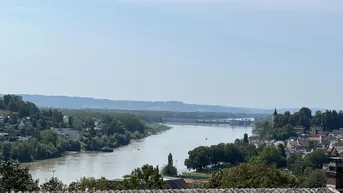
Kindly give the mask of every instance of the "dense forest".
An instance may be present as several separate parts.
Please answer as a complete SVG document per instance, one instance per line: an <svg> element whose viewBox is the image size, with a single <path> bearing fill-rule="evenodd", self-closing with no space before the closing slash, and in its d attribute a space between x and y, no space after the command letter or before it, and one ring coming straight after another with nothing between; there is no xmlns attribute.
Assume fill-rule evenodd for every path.
<svg viewBox="0 0 343 193"><path fill-rule="evenodd" d="M323 128L323 130L327 131L331 131L336 129L343 128L343 111L339 111L337 114L337 111L333 110L332 111L328 110L324 111L325 112L320 111L316 111L314 115L312 115L312 111L308 108L304 107L299 110L299 111L292 114L290 112L286 112L283 114L278 114L276 110L275 111L273 115L274 115L274 128L281 128L287 125L288 124L292 125L293 127L297 126L301 126L306 127L304 128L308 130L311 126L319 126Z"/></svg>

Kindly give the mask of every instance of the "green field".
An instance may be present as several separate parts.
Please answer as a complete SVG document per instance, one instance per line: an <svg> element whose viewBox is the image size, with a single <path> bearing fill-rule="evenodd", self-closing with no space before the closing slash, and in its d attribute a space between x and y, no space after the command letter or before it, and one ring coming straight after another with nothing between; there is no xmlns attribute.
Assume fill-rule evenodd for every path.
<svg viewBox="0 0 343 193"><path fill-rule="evenodd" d="M181 174L180 177L185 178L193 179L202 180L207 180L209 178L209 174L208 173L192 172L185 172Z"/></svg>
<svg viewBox="0 0 343 193"><path fill-rule="evenodd" d="M10 113L10 111L6 110L4 110L0 109L0 115L9 115Z"/></svg>

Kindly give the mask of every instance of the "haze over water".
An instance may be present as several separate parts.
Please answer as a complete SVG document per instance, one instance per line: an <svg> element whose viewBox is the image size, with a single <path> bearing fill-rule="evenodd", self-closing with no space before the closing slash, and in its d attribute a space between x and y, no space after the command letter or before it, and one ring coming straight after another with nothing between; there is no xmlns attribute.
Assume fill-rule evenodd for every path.
<svg viewBox="0 0 343 193"><path fill-rule="evenodd" d="M113 153L93 152L87 152L70 155L61 158L53 159L30 163L31 168L30 171L34 178L39 179L42 184L50 178L54 175L64 183L68 183L78 180L83 176L96 178L105 177L109 179L121 178L124 174L129 174L132 170L145 164L158 165L160 168L167 163L167 155L172 152L174 159L174 164L180 172L187 171L183 161L188 157L188 151L202 145L207 146L217 144L222 142L226 143L231 142L238 138L243 138L244 133L251 135L252 127L237 127L233 128L228 125L189 125L173 124L171 129L158 135L151 136L144 139L133 142L127 146L115 149Z"/></svg>

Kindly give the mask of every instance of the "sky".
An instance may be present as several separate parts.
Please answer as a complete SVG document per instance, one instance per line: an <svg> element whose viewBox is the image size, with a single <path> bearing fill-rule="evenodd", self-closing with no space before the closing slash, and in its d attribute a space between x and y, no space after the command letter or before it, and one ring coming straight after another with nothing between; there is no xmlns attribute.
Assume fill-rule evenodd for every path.
<svg viewBox="0 0 343 193"><path fill-rule="evenodd" d="M319 108L343 109L343 24L343 0L335 0L199 0L60 0L56 1L34 0L0 0L0 93L15 93L78 96L124 100L161 101L181 101L194 104L210 104L241 107L266 108L306 107Z"/></svg>

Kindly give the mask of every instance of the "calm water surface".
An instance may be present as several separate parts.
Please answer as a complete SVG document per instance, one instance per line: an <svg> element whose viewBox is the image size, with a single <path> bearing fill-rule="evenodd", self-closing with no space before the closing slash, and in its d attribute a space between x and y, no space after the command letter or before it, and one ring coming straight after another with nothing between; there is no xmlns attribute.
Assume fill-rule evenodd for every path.
<svg viewBox="0 0 343 193"><path fill-rule="evenodd" d="M124 174L129 174L132 170L145 164L158 165L161 167L167 163L167 157L169 153L173 154L175 164L179 172L188 171L184 165L184 161L188 156L188 151L202 145L211 145L223 142L232 142L237 138L243 138L244 133L251 135L252 127L237 127L233 128L227 125L192 125L170 124L173 128L158 135L151 136L141 140L133 142L127 146L115 149L113 153L91 152L79 153L65 156L61 158L53 159L30 163L31 169L31 173L35 179L39 179L42 184L53 176L54 170L54 176L59 178L62 182L67 183L78 180L83 176L99 178L103 176L109 179L121 178Z"/></svg>

